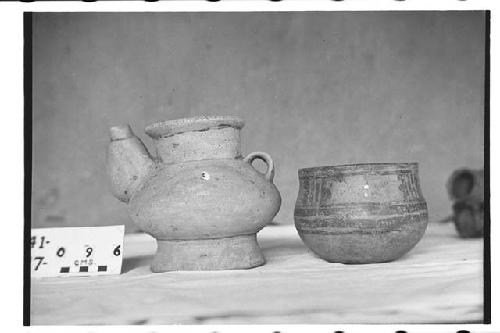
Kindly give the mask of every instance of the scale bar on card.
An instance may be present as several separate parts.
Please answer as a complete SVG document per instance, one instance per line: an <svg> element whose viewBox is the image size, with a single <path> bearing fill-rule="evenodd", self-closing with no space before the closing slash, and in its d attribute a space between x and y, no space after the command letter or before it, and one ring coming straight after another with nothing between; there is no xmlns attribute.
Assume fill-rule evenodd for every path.
<svg viewBox="0 0 500 333"><path fill-rule="evenodd" d="M96 266L80 266L73 269L72 268L68 266L64 266L60 268L60 273L78 273L99 272L106 272L108 268L108 267L104 265L100 266L94 267Z"/></svg>

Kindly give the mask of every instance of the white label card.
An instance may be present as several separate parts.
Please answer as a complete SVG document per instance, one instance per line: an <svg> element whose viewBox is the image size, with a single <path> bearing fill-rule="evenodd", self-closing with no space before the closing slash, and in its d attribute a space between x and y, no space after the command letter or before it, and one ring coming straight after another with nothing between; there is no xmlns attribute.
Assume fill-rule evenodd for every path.
<svg viewBox="0 0 500 333"><path fill-rule="evenodd" d="M80 276L87 276L120 274L123 254L124 225L118 226L94 227L41 228L31 230L31 277Z"/></svg>

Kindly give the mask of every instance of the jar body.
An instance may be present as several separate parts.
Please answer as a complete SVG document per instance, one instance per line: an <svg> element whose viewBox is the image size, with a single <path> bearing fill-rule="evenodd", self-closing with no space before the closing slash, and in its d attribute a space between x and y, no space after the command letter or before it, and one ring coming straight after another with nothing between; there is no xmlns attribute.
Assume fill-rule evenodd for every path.
<svg viewBox="0 0 500 333"><path fill-rule="evenodd" d="M263 228L277 213L280 203L279 193L274 185L266 179L248 163L240 159L213 159L161 165L158 170L132 198L129 204L130 215L136 224L144 231L161 240L186 240L220 238L254 234Z"/></svg>
<svg viewBox="0 0 500 333"><path fill-rule="evenodd" d="M417 244L424 234L428 220L427 206L420 189L418 174L418 167L416 163L385 163L383 164L365 164L303 169L299 171L299 192L295 208L295 224L300 236L307 246L322 258L330 262L353 263L368 263L392 261L402 256Z"/></svg>

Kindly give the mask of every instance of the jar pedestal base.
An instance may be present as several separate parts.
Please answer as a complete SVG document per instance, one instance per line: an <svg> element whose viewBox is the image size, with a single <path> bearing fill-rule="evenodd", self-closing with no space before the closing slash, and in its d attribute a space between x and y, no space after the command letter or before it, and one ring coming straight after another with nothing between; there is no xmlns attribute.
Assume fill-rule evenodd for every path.
<svg viewBox="0 0 500 333"><path fill-rule="evenodd" d="M257 243L256 234L252 235L247 235L224 238L212 239L186 240L157 240L158 248L152 263L151 268L153 272L160 272L184 270L216 270L247 269L265 264L265 260Z"/></svg>

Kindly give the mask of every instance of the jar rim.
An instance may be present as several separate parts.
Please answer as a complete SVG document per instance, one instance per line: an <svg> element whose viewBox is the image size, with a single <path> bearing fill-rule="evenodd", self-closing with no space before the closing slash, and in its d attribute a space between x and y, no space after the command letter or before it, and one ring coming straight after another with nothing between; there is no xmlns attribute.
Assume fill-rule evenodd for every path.
<svg viewBox="0 0 500 333"><path fill-rule="evenodd" d="M203 131L215 128L233 127L234 128L241 129L244 125L244 121L242 118L235 116L195 116L197 117L192 117L168 120L157 121L147 126L145 129L146 134L153 138L168 137L177 134L194 131Z"/></svg>

